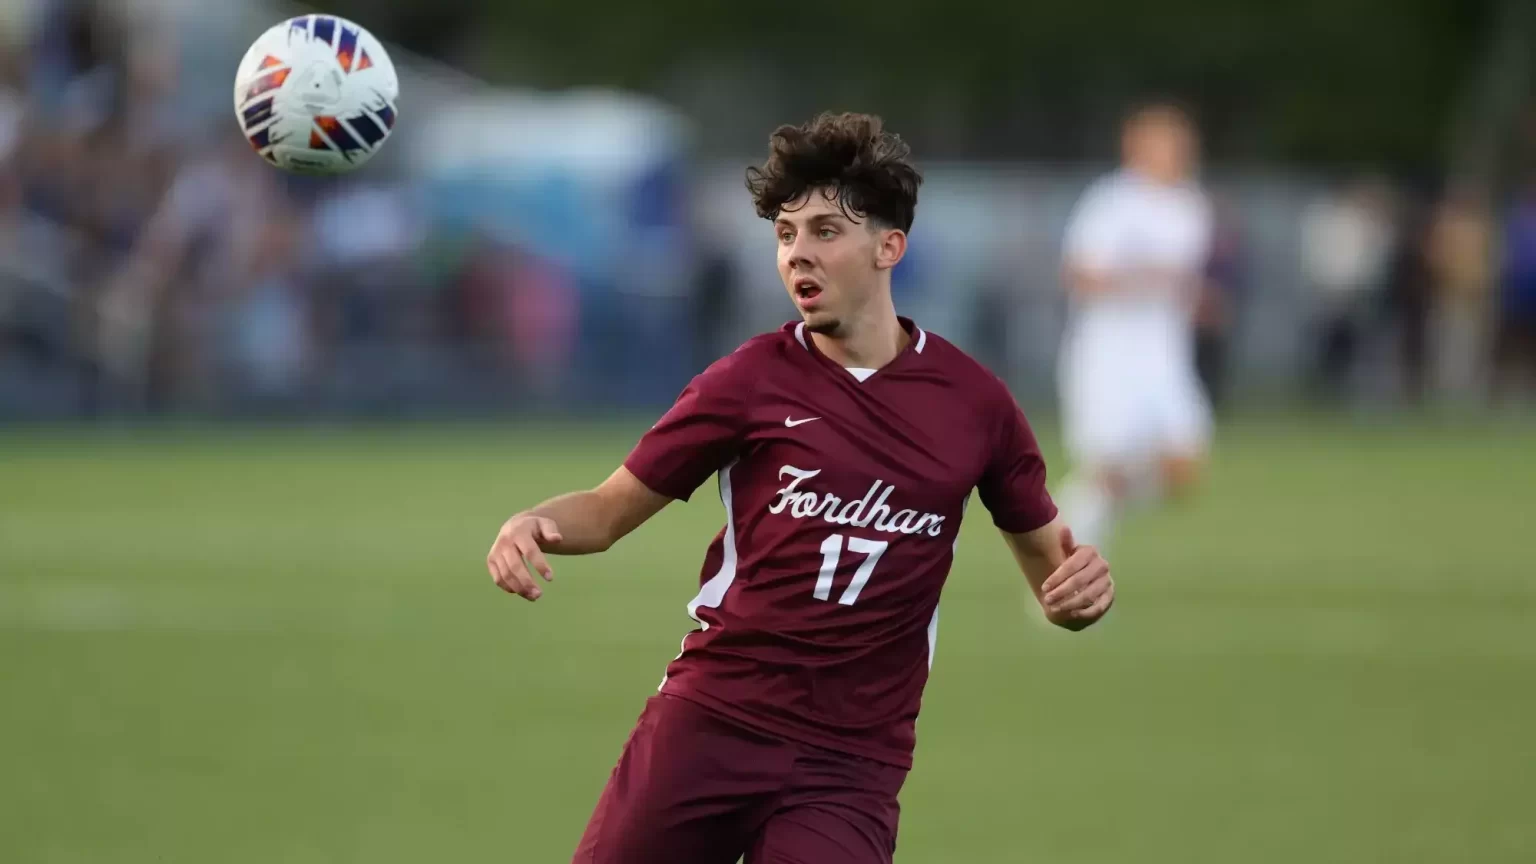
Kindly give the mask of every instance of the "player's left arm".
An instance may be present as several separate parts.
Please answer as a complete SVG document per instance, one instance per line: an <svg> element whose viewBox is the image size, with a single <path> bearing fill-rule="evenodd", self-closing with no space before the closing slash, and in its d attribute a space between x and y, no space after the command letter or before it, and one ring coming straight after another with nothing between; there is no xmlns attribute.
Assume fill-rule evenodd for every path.
<svg viewBox="0 0 1536 864"><path fill-rule="evenodd" d="M1000 379L994 377L988 386L992 410L993 436L989 444L990 457L976 486L982 501L991 514L1050 622L1069 630L1081 630L1103 617L1113 602L1113 584L1107 563L1093 546L1078 547L1046 488L1046 465L1030 425Z"/></svg>
<svg viewBox="0 0 1536 864"><path fill-rule="evenodd" d="M1058 626L1075 631L1084 629L1102 618L1113 605L1114 585L1108 563L1094 547L1076 545L1069 528L1058 518L1037 529L1022 533L1003 532L1003 536L1049 621Z"/></svg>

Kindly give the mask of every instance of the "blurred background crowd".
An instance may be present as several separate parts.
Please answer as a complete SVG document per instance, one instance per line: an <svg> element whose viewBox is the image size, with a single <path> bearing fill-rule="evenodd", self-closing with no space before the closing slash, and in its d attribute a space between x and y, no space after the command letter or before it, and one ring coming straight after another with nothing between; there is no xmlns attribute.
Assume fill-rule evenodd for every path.
<svg viewBox="0 0 1536 864"><path fill-rule="evenodd" d="M401 125L381 156L347 179L290 178L254 157L236 129L229 100L234 67L253 35L301 7L242 2L4 0L0 45L0 419L144 416L442 415L604 411L664 404L691 374L750 334L794 316L776 283L768 227L754 217L740 181L774 126L826 108L876 111L913 143L926 177L911 254L896 277L898 306L1000 370L1026 401L1049 403L1065 300L1059 277L1061 230L1081 189L1114 163L1118 117L1140 97L1175 96L1195 113L1204 141L1203 179L1219 216L1198 335L1202 371L1218 402L1310 399L1343 406L1433 401L1466 407L1529 401L1536 385L1536 114L1529 52L1536 16L1520 2L1360 3L1241 16L1192 0L1174 16L1128 4L1023 12L1004 2L898 6L877 17L826 11L825 32L865 33L825 42L761 9L703 8L677 0L605 12L613 26L589 33L571 4L332 3L388 42L402 77Z"/></svg>

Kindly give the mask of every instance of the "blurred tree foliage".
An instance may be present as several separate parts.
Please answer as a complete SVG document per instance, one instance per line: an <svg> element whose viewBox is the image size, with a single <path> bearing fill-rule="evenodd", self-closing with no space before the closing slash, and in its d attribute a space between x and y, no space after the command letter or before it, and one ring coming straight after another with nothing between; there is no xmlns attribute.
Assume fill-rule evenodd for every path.
<svg viewBox="0 0 1536 864"><path fill-rule="evenodd" d="M618 86L659 94L706 120L703 146L723 151L760 143L773 123L826 107L879 111L930 157L1097 159L1111 154L1116 117L1128 102L1148 94L1176 94L1198 110L1214 154L1227 161L1274 159L1309 165L1375 164L1406 170L1439 168L1444 164L1450 124L1487 50L1495 0L1078 0L1045 4L1002 0L894 0L808 4L722 2L718 0L516 0L396 0L387 6L366 0L332 0L335 11L366 21L381 35L501 82L542 87L581 85Z"/></svg>

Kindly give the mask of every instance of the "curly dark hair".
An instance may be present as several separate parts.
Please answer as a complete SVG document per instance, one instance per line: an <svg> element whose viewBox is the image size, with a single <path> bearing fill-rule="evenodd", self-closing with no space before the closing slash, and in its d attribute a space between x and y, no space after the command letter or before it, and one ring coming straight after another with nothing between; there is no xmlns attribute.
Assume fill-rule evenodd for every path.
<svg viewBox="0 0 1536 864"><path fill-rule="evenodd" d="M787 206L813 190L825 190L829 196L835 195L842 212L854 220L871 219L887 227L908 231L913 223L921 175L909 160L911 148L896 134L885 130L879 116L854 113L824 113L803 125L782 125L771 135L769 156L763 165L748 168L746 182L759 217L775 221Z"/></svg>

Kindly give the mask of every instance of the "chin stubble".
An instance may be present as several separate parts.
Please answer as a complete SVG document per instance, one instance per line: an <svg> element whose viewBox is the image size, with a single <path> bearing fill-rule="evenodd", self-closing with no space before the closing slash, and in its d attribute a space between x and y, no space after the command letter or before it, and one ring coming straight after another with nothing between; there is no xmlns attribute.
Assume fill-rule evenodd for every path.
<svg viewBox="0 0 1536 864"><path fill-rule="evenodd" d="M832 336L836 336L841 328L841 322L835 318L830 318L818 321L810 319L806 319L806 327L810 332L822 335Z"/></svg>

